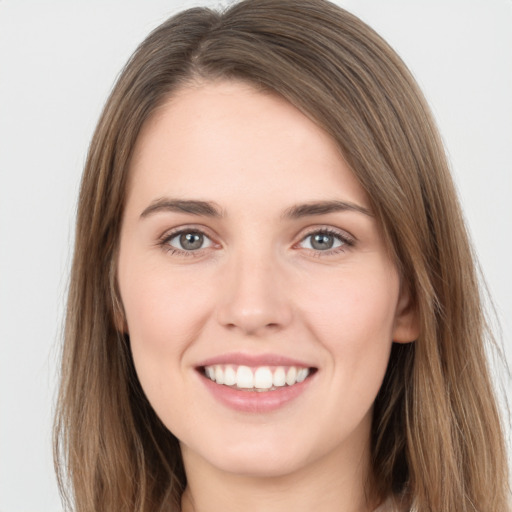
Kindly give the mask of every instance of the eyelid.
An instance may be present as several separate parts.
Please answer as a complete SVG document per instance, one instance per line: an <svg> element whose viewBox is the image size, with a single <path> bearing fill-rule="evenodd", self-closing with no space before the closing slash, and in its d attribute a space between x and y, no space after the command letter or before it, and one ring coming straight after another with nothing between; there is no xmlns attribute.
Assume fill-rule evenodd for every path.
<svg viewBox="0 0 512 512"><path fill-rule="evenodd" d="M357 239L352 235L344 230L330 226L320 225L310 227L304 232L301 233L299 241L293 246L301 249L300 244L304 242L307 238L317 234L326 234L337 238L343 243L339 246L334 248L323 250L318 250L310 248L303 248L303 249L312 253L316 256L328 255L342 252L355 245Z"/></svg>
<svg viewBox="0 0 512 512"><path fill-rule="evenodd" d="M158 237L157 244L164 249L174 254L178 254L188 256L200 256L204 251L213 247L221 247L222 244L215 241L215 236L211 234L211 230L201 225L188 224L179 226L166 230ZM327 225L316 225L309 227L302 231L299 239L293 246L293 248L302 248L299 245L307 238L316 234L327 234L338 238L342 243L339 247L323 250L303 248L316 256L329 255L344 251L355 245L357 239L353 235L342 229ZM190 232L200 233L212 243L209 246L195 250L185 250L169 245L169 241L181 234Z"/></svg>
<svg viewBox="0 0 512 512"><path fill-rule="evenodd" d="M217 245L219 246L210 232L211 230L207 229L203 226L191 225L183 225L167 230L157 238L157 245L168 252L179 255L188 256L199 256L206 250ZM196 233L200 234L210 241L210 245L194 250L187 250L176 247L169 244L169 241L184 233Z"/></svg>

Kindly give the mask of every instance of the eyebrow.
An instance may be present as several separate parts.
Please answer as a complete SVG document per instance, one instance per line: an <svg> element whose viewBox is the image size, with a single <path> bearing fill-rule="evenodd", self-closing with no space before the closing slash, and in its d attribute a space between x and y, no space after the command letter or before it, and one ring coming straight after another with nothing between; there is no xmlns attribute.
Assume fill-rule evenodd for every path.
<svg viewBox="0 0 512 512"><path fill-rule="evenodd" d="M308 216L322 215L335 212L346 211L355 211L366 215L372 217L374 216L371 210L355 203L345 201L334 200L324 201L314 202L293 206L285 210L282 217L296 219Z"/></svg>
<svg viewBox="0 0 512 512"><path fill-rule="evenodd" d="M165 198L159 198L154 201L141 213L140 218L144 218L152 214L163 211L178 212L186 213L200 216L204 216L218 218L223 216L221 209L216 204L212 202L197 200L184 200Z"/></svg>
<svg viewBox="0 0 512 512"><path fill-rule="evenodd" d="M220 207L213 202L198 200L185 200L166 198L159 198L154 201L141 213L140 218L144 218L152 214L163 211L178 212L201 216L217 218L223 217L223 213ZM330 213L344 211L355 211L373 217L373 213L368 209L355 203L345 201L333 200L321 201L295 205L285 210L282 215L283 218L296 219L308 216L323 215Z"/></svg>

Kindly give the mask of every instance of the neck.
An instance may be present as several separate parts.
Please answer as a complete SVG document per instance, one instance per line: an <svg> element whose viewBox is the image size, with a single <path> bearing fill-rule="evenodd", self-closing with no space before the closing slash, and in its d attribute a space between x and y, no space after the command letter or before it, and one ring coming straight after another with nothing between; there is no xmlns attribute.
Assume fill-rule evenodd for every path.
<svg viewBox="0 0 512 512"><path fill-rule="evenodd" d="M350 463L344 463L339 453L333 452L322 459L288 474L276 476L251 476L235 474L219 470L182 446L188 483L182 499L182 512L213 512L221 510L225 512L262 512L291 512L309 512L314 509L324 512L371 512L375 507L369 504L365 492L365 485L370 465L368 450L359 450L359 456L346 458ZM354 447L349 447L350 452L354 452Z"/></svg>

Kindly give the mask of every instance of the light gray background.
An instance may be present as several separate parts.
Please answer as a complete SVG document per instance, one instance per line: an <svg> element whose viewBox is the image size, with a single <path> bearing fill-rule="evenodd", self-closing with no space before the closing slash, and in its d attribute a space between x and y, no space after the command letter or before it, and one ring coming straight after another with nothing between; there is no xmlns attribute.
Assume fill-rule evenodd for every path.
<svg viewBox="0 0 512 512"><path fill-rule="evenodd" d="M43 2L33 0L0 0L0 512L61 511L51 460L51 425L61 328L71 250L76 194L88 144L101 108L119 70L138 44L150 30L179 9L202 3L182 0L66 0ZM509 360L512 356L512 242L512 0L342 0L338 2L364 19L391 43L410 67L425 92L437 118L448 151L473 239L503 326L503 341Z"/></svg>

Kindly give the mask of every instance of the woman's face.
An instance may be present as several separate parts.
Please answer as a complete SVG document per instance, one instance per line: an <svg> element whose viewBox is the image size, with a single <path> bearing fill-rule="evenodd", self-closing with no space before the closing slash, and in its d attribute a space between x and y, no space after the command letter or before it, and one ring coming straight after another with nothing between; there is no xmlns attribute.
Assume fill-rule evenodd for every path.
<svg viewBox="0 0 512 512"><path fill-rule="evenodd" d="M297 109L276 95L263 94L240 82L217 82L183 88L161 107L144 126L135 148L121 234L118 279L135 366L143 389L159 417L181 443L186 468L195 465L245 475L273 476L287 474L324 462L360 461L368 446L373 402L385 373L392 341L407 342L416 337L406 295L402 293L398 273L388 254L367 197L340 154L332 139Z"/></svg>

